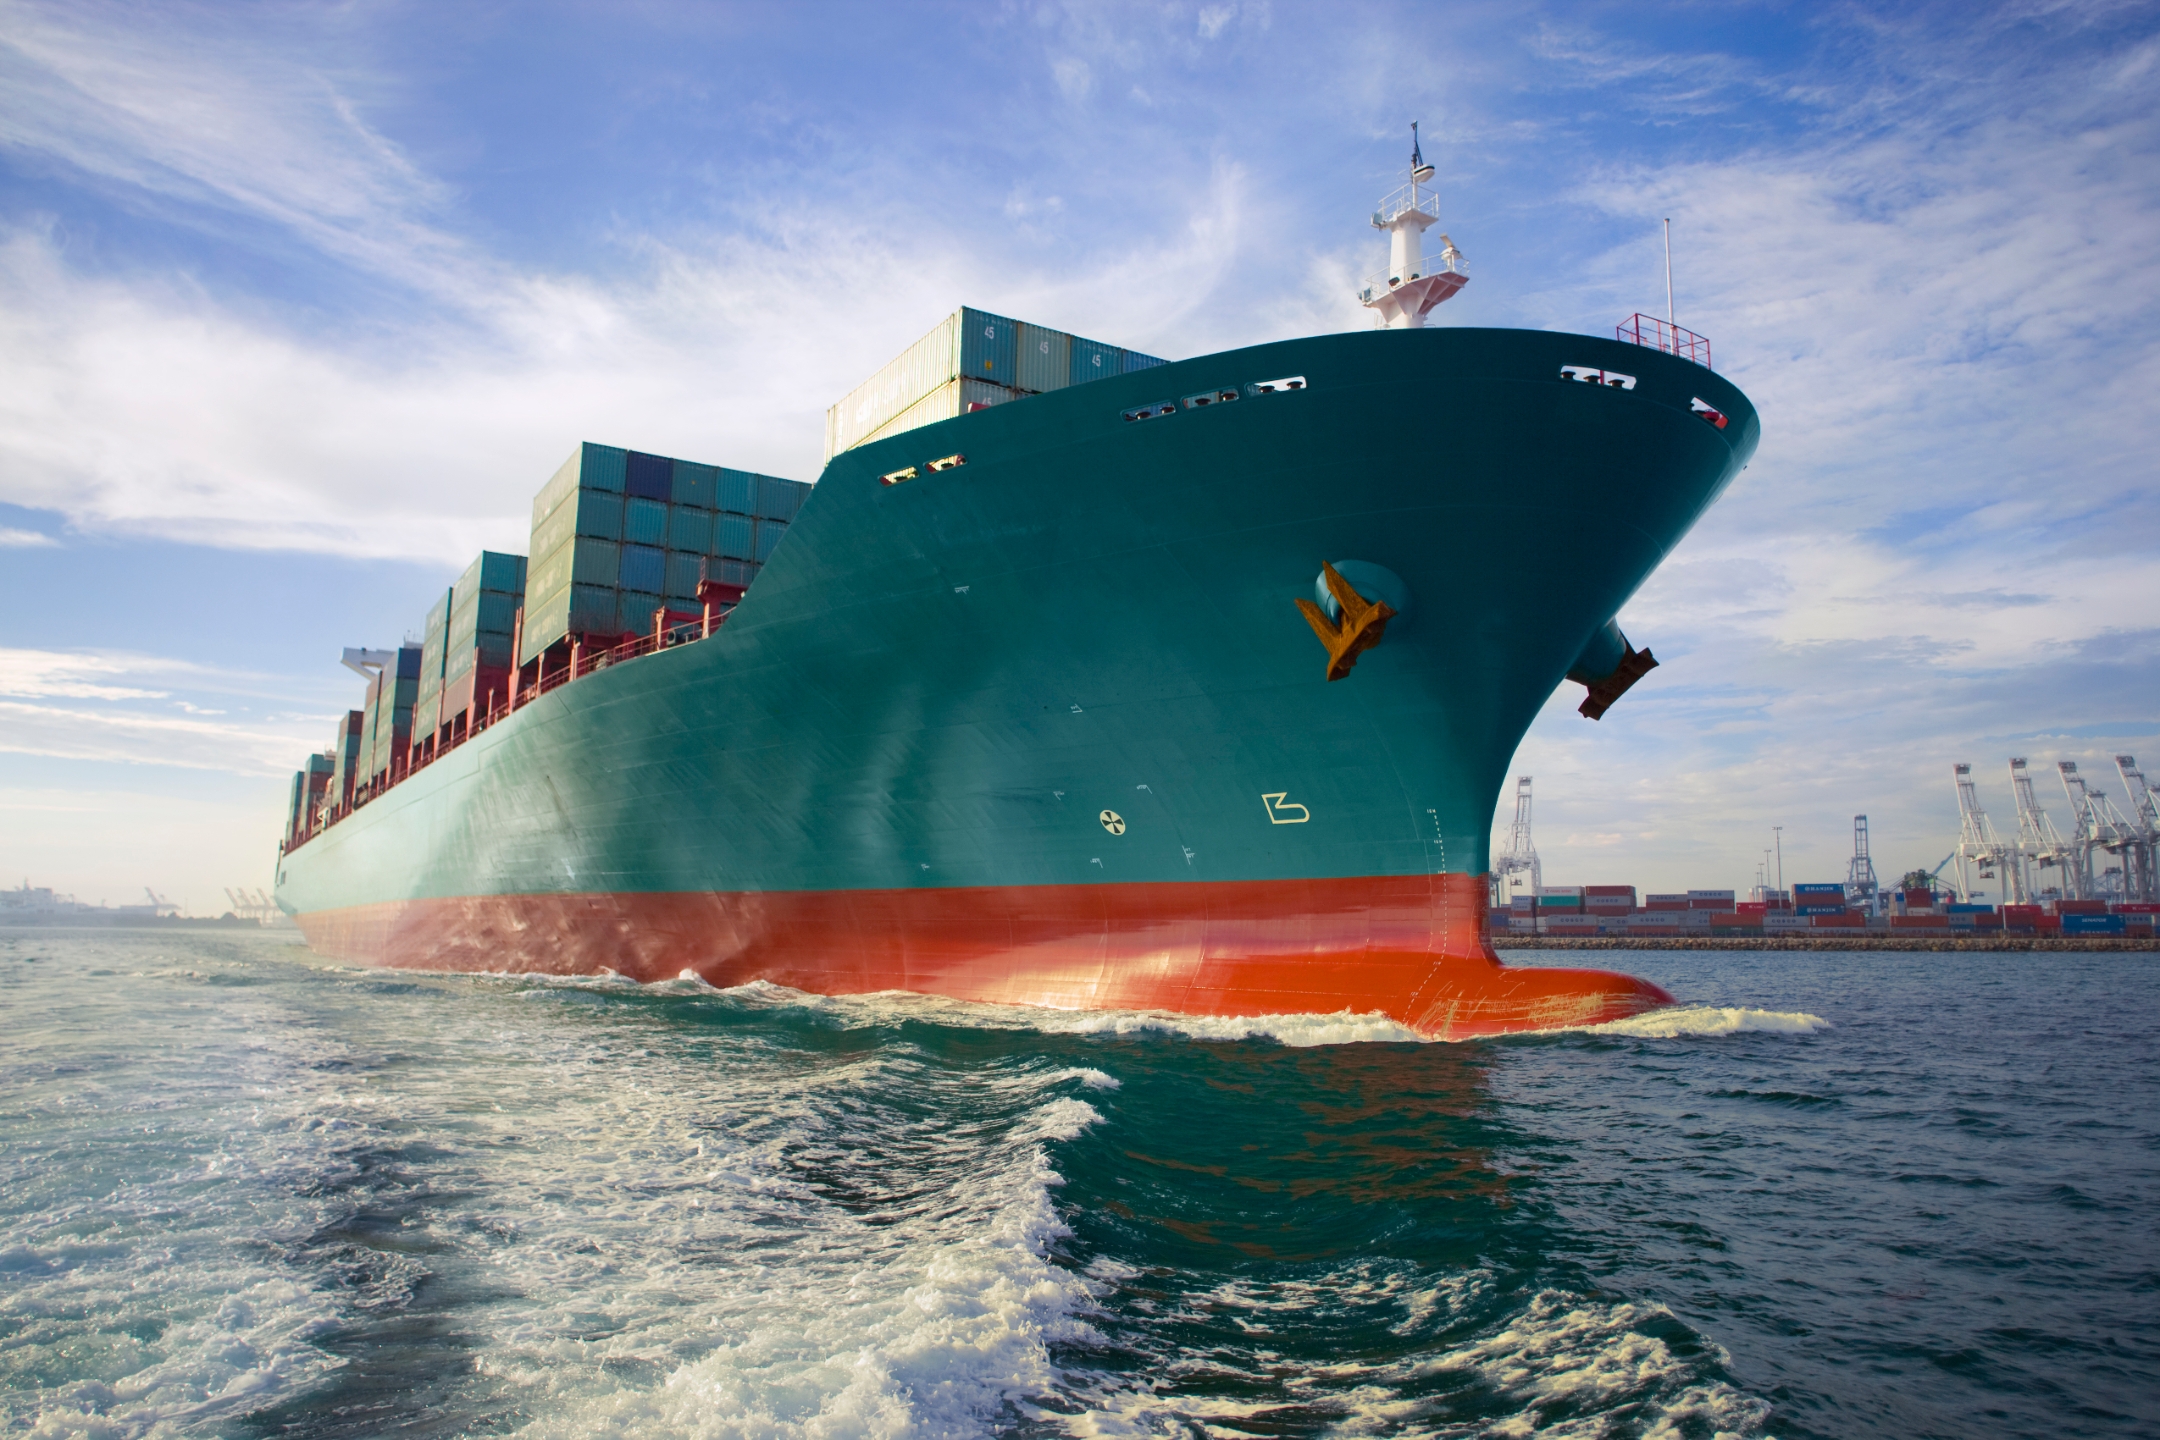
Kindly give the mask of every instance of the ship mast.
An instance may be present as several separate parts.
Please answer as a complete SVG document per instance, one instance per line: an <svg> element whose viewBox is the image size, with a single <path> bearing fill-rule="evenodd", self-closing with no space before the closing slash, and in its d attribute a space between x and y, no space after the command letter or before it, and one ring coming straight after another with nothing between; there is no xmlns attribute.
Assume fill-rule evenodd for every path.
<svg viewBox="0 0 2160 1440"><path fill-rule="evenodd" d="M1444 248L1439 256L1428 260L1423 253L1422 233L1440 220L1436 193L1420 193L1435 178L1435 167L1423 160L1414 121L1408 184L1384 198L1372 216L1371 225L1389 234L1390 257L1387 269L1367 278L1359 294L1360 302L1377 313L1384 328L1421 328L1429 311L1459 291L1468 280L1464 259L1445 232L1440 237Z"/></svg>

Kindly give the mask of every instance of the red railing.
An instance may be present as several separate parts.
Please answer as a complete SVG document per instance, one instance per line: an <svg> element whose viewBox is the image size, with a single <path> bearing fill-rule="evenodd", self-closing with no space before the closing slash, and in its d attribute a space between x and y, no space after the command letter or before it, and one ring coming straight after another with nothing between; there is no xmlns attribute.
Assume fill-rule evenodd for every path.
<svg viewBox="0 0 2160 1440"><path fill-rule="evenodd" d="M1677 356L1711 368L1711 347L1707 338L1661 319L1638 312L1616 327L1616 338Z"/></svg>
<svg viewBox="0 0 2160 1440"><path fill-rule="evenodd" d="M323 822L324 831L389 789L543 695L573 681L626 661L704 639L719 630L727 615L718 613L710 619L683 611L668 611L651 633L626 637L616 644L587 651L580 643L572 646L567 659L549 669L546 654L534 663L535 680L523 684L523 670L513 672L514 701L490 692L487 709L474 711L465 730L452 725L447 740L439 729L429 742L393 760L387 776L358 789L351 803L338 806ZM291 838L283 853L289 853L322 831L317 830Z"/></svg>

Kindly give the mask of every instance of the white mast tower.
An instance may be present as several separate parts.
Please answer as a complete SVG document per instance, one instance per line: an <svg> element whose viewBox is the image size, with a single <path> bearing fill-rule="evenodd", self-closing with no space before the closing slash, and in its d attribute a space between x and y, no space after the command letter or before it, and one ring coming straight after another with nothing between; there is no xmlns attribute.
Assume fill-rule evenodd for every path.
<svg viewBox="0 0 2160 1440"><path fill-rule="evenodd" d="M1420 193L1435 177L1435 168L1423 160L1414 121L1409 184L1386 197L1372 216L1372 227L1389 232L1390 258L1388 269L1367 278L1358 298L1381 317L1383 328L1421 328L1429 311L1458 292L1468 281L1464 259L1445 232L1440 237L1444 248L1437 259L1428 260L1423 256L1422 232L1440 220L1436 193Z"/></svg>

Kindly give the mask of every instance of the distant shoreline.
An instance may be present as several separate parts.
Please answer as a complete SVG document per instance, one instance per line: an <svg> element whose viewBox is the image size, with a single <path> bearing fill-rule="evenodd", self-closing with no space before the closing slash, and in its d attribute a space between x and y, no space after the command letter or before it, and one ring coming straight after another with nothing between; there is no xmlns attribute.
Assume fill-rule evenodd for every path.
<svg viewBox="0 0 2160 1440"><path fill-rule="evenodd" d="M2160 952L2160 938L2091 936L2063 937L2001 936L1982 938L1953 938L1942 936L1845 936L1826 931L1811 933L1807 938L1765 937L1645 937L1638 939L1615 937L1570 937L1494 936L1491 941L1497 951L1524 950L1594 951L1621 950L1964 951L1968 952L2091 951Z"/></svg>

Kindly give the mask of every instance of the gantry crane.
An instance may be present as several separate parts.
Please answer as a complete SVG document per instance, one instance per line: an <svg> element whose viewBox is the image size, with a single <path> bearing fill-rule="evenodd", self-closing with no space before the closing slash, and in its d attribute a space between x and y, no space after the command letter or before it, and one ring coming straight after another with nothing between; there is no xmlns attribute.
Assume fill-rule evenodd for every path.
<svg viewBox="0 0 2160 1440"><path fill-rule="evenodd" d="M1969 763L1956 763L1953 772L1961 819L1960 841L1954 852L1960 890L1967 895L1974 893L1974 870L1982 881L2004 877L2003 888L2008 899L2021 904L2025 898L2016 849L2002 841L1979 802Z"/></svg>
<svg viewBox="0 0 2160 1440"><path fill-rule="evenodd" d="M1879 888L1870 853L1867 815L1854 815L1854 851L1845 888L1847 903L1868 913L1875 912Z"/></svg>
<svg viewBox="0 0 2160 1440"><path fill-rule="evenodd" d="M2124 784L2130 811L2128 818L2136 833L2134 845L2126 854L2126 879L2135 879L2130 899L2148 902L2160 901L2160 797L2156 797L2132 756L2118 755L2113 757Z"/></svg>
<svg viewBox="0 0 2160 1440"><path fill-rule="evenodd" d="M2052 895L2085 898L2072 865L2072 845L2061 836L2037 801L2024 757L2012 757L2008 763L2019 820L2017 848L2018 862L2025 873L2023 888L2030 898L2036 901Z"/></svg>
<svg viewBox="0 0 2160 1440"><path fill-rule="evenodd" d="M2075 762L2058 762L2058 769L2072 810L2075 862L2081 876L2081 898L2126 899L2129 886L2130 850L2137 842L2137 829L2102 792L2089 786L2078 773ZM2124 862L2113 868L2096 867L2095 859L2111 855Z"/></svg>
<svg viewBox="0 0 2160 1440"><path fill-rule="evenodd" d="M1532 840L1532 776L1522 775L1517 779L1515 813L1506 846L1491 862L1492 906L1495 910L1508 909L1511 887L1521 886L1522 881L1513 877L1527 876L1529 895L1539 895L1542 887L1541 865Z"/></svg>

